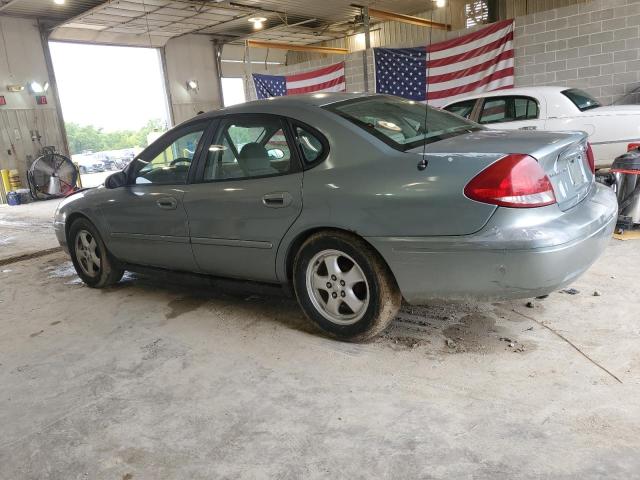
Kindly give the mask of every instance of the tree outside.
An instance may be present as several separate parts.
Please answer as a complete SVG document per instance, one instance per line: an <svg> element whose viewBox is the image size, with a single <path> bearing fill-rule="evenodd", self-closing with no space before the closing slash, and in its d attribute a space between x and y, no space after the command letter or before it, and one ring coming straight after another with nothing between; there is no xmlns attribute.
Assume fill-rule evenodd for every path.
<svg viewBox="0 0 640 480"><path fill-rule="evenodd" d="M148 120L146 125L137 131L129 130L125 130L109 132L104 132L102 128L97 128L91 125L83 126L73 122L65 124L68 140L70 152L73 155L82 153L88 151L96 152L127 149L137 147L142 148L147 146L147 137L149 133L156 131L164 132L167 128L164 122L159 119Z"/></svg>

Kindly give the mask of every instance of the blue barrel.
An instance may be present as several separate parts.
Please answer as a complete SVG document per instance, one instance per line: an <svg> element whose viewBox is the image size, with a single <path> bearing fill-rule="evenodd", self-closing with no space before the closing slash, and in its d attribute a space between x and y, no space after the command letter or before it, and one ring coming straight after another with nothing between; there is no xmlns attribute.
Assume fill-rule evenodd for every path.
<svg viewBox="0 0 640 480"><path fill-rule="evenodd" d="M18 193L13 191L7 193L7 204L13 206L20 205L20 197Z"/></svg>

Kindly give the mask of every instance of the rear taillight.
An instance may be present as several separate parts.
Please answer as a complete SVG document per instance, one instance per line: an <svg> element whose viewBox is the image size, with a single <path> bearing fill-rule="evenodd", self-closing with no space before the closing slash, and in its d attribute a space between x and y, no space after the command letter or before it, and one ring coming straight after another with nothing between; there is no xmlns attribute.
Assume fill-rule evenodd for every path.
<svg viewBox="0 0 640 480"><path fill-rule="evenodd" d="M586 154L589 166L591 172L595 174L595 169L596 171L595 164L595 159L591 145L587 142L586 150Z"/></svg>
<svg viewBox="0 0 640 480"><path fill-rule="evenodd" d="M640 143L629 143L627 147L627 151L629 152L633 150L637 150L640 149Z"/></svg>
<svg viewBox="0 0 640 480"><path fill-rule="evenodd" d="M467 185L464 190L465 195L469 198L480 202L509 207L522 208L540 207L556 203L555 195L550 181L542 168L536 160L530 156L522 154L510 154L491 165L474 177Z"/></svg>

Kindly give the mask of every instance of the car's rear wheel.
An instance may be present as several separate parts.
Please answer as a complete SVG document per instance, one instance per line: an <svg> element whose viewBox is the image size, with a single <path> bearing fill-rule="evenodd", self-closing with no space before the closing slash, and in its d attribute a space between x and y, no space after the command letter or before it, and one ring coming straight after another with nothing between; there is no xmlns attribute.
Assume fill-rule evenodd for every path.
<svg viewBox="0 0 640 480"><path fill-rule="evenodd" d="M86 219L81 218L74 221L69 230L69 250L76 271L85 284L93 288L101 288L115 284L121 279L124 271L110 255L101 237L94 225Z"/></svg>
<svg viewBox="0 0 640 480"><path fill-rule="evenodd" d="M294 288L299 302L308 318L326 333L341 340L354 341L363 341L371 338L382 332L396 315L401 303L401 295L393 276L379 254L361 239L353 235L341 232L320 232L307 239L299 250L294 265Z"/></svg>

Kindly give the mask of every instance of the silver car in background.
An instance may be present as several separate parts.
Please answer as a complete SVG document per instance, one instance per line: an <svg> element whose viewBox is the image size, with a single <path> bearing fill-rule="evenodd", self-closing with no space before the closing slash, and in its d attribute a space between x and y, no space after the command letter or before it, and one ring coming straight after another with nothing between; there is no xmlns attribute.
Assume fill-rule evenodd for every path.
<svg viewBox="0 0 640 480"><path fill-rule="evenodd" d="M615 225L617 206L614 192L594 182L592 152L583 133L518 132L494 131L448 113L394 97L362 94L319 94L257 101L201 115L169 131L135 158L124 171L109 176L104 186L80 192L62 201L54 221L59 243L68 250L80 277L91 287L103 287L118 281L124 271L139 265L290 285L306 315L326 333L343 340L358 341L377 335L394 318L403 299L417 305L433 299L508 299L545 295L574 281L602 254Z"/></svg>

